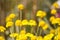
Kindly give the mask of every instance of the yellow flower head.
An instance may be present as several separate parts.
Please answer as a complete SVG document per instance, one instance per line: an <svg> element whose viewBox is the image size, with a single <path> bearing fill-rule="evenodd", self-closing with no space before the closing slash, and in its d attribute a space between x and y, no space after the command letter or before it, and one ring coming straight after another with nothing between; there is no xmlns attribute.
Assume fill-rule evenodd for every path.
<svg viewBox="0 0 60 40"><path fill-rule="evenodd" d="M42 36L38 36L37 39L38 40L43 40L43 37Z"/></svg>
<svg viewBox="0 0 60 40"><path fill-rule="evenodd" d="M23 35L27 32L25 30L21 30L20 33L22 35Z"/></svg>
<svg viewBox="0 0 60 40"><path fill-rule="evenodd" d="M40 21L38 26L40 27L41 26L42 27L46 24L45 21L42 20Z"/></svg>
<svg viewBox="0 0 60 40"><path fill-rule="evenodd" d="M0 27L0 32L3 32L7 29L5 27L1 26Z"/></svg>
<svg viewBox="0 0 60 40"><path fill-rule="evenodd" d="M22 21L20 20L16 20L15 24L16 26L20 26L21 28L22 24Z"/></svg>
<svg viewBox="0 0 60 40"><path fill-rule="evenodd" d="M2 36L0 36L0 40L4 40L6 39Z"/></svg>
<svg viewBox="0 0 60 40"><path fill-rule="evenodd" d="M38 12L37 10L37 15L35 15L41 18L45 17L46 16L46 12L44 11L39 10Z"/></svg>
<svg viewBox="0 0 60 40"><path fill-rule="evenodd" d="M50 33L54 33L53 34L56 32L54 31L56 30L52 29L51 28Z"/></svg>
<svg viewBox="0 0 60 40"><path fill-rule="evenodd" d="M50 33L52 34L46 34L48 35L44 36L44 39L42 40L51 40L54 35L55 34Z"/></svg>
<svg viewBox="0 0 60 40"><path fill-rule="evenodd" d="M56 29L59 34L60 32L60 27L56 27L58 28Z"/></svg>
<svg viewBox="0 0 60 40"><path fill-rule="evenodd" d="M7 28L13 26L15 24L12 22L7 22L6 25Z"/></svg>
<svg viewBox="0 0 60 40"><path fill-rule="evenodd" d="M48 24L46 24L41 28L44 30L46 30L48 28Z"/></svg>
<svg viewBox="0 0 60 40"><path fill-rule="evenodd" d="M12 21L12 19L8 17L6 18L6 22L8 22Z"/></svg>
<svg viewBox="0 0 60 40"><path fill-rule="evenodd" d="M56 22L57 22L59 26L60 24L60 18L56 18Z"/></svg>
<svg viewBox="0 0 60 40"><path fill-rule="evenodd" d="M52 22L54 19L55 21L55 17L53 16L51 16L49 20Z"/></svg>
<svg viewBox="0 0 60 40"><path fill-rule="evenodd" d="M55 14L54 15L58 12L54 9L52 9L51 12L51 14Z"/></svg>
<svg viewBox="0 0 60 40"><path fill-rule="evenodd" d="M53 24L57 24L58 23L55 17L53 16L50 17L50 22Z"/></svg>
<svg viewBox="0 0 60 40"><path fill-rule="evenodd" d="M16 40L27 40L27 37L24 35L20 35L16 37Z"/></svg>
<svg viewBox="0 0 60 40"><path fill-rule="evenodd" d="M34 34L31 38L31 40L36 40L37 38Z"/></svg>
<svg viewBox="0 0 60 40"><path fill-rule="evenodd" d="M16 33L11 33L13 34L9 34L11 35L9 36L13 38L14 36L14 38L18 36L18 34Z"/></svg>
<svg viewBox="0 0 60 40"><path fill-rule="evenodd" d="M26 36L28 37L32 37L34 35L30 33L27 33Z"/></svg>
<svg viewBox="0 0 60 40"><path fill-rule="evenodd" d="M17 16L13 13L12 12L9 16L9 18L13 18L12 19L16 17Z"/></svg>
<svg viewBox="0 0 60 40"><path fill-rule="evenodd" d="M37 24L35 20L29 20L29 25L32 26L36 26Z"/></svg>
<svg viewBox="0 0 60 40"><path fill-rule="evenodd" d="M26 20L22 20L22 25L28 25L28 20L24 19Z"/></svg>
<svg viewBox="0 0 60 40"><path fill-rule="evenodd" d="M53 7L58 8L59 6L56 1L54 4L53 2Z"/></svg>
<svg viewBox="0 0 60 40"><path fill-rule="evenodd" d="M23 10L24 9L24 5L23 4L19 4L18 7L18 9Z"/></svg>
<svg viewBox="0 0 60 40"><path fill-rule="evenodd" d="M57 34L54 38L54 40L59 40L60 39Z"/></svg>

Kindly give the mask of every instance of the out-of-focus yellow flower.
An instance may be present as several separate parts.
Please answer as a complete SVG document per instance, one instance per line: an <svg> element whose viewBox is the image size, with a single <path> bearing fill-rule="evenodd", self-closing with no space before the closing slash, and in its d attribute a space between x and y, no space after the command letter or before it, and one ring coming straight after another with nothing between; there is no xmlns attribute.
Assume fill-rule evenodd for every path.
<svg viewBox="0 0 60 40"><path fill-rule="evenodd" d="M0 32L4 32L6 29L4 26L0 26Z"/></svg>
<svg viewBox="0 0 60 40"><path fill-rule="evenodd" d="M45 17L46 16L46 12L44 11L39 10L39 12L38 10L36 16L40 17L41 18Z"/></svg>
<svg viewBox="0 0 60 40"><path fill-rule="evenodd" d="M50 17L50 22L53 24L57 24L57 21L55 17L53 16Z"/></svg>
<svg viewBox="0 0 60 40"><path fill-rule="evenodd" d="M20 20L16 20L15 25L21 27L22 25L22 21Z"/></svg>
<svg viewBox="0 0 60 40"><path fill-rule="evenodd" d="M46 30L48 28L48 24L46 24L41 28L44 30Z"/></svg>
<svg viewBox="0 0 60 40"><path fill-rule="evenodd" d="M18 7L18 9L23 10L24 9L24 5L23 4L19 4Z"/></svg>
<svg viewBox="0 0 60 40"><path fill-rule="evenodd" d="M22 20L22 25L28 25L28 20L24 19L26 20Z"/></svg>
<svg viewBox="0 0 60 40"><path fill-rule="evenodd" d="M29 20L29 23L27 23L31 26L36 26L37 24L35 20Z"/></svg>
<svg viewBox="0 0 60 40"><path fill-rule="evenodd" d="M60 24L60 18L56 18L56 22L57 22L59 26Z"/></svg>
<svg viewBox="0 0 60 40"><path fill-rule="evenodd" d="M12 19L8 17L6 17L6 22L12 21Z"/></svg>
<svg viewBox="0 0 60 40"><path fill-rule="evenodd" d="M52 9L51 12L51 14L55 14L54 15L58 12L54 9Z"/></svg>
<svg viewBox="0 0 60 40"><path fill-rule="evenodd" d="M52 34L47 34L45 37L44 35L44 39L42 40L52 40L52 37L55 35L51 33Z"/></svg>
<svg viewBox="0 0 60 40"><path fill-rule="evenodd" d="M46 30L48 28L48 24L44 21L42 19L39 23L38 27L42 27L43 30Z"/></svg>
<svg viewBox="0 0 60 40"><path fill-rule="evenodd" d="M21 35L21 34L17 36L16 39L17 40L27 40L27 36L25 35Z"/></svg>
<svg viewBox="0 0 60 40"><path fill-rule="evenodd" d="M54 38L54 40L58 40L58 36L57 34Z"/></svg>
<svg viewBox="0 0 60 40"><path fill-rule="evenodd" d="M53 2L53 7L58 8L59 6L56 1L54 4Z"/></svg>
<svg viewBox="0 0 60 40"><path fill-rule="evenodd" d="M52 29L51 28L50 33L54 33L53 34L56 32L54 31L56 30Z"/></svg>
<svg viewBox="0 0 60 40"><path fill-rule="evenodd" d="M43 40L43 37L42 36L38 36L37 39L38 40Z"/></svg>
<svg viewBox="0 0 60 40"><path fill-rule="evenodd" d="M45 21L41 20L38 25L40 27L41 26L42 27L46 24Z"/></svg>
<svg viewBox="0 0 60 40"><path fill-rule="evenodd" d="M58 40L60 40L60 31L57 36L58 36Z"/></svg>
<svg viewBox="0 0 60 40"><path fill-rule="evenodd" d="M7 29L9 27L11 27L15 24L12 22L7 22L6 25Z"/></svg>
<svg viewBox="0 0 60 40"><path fill-rule="evenodd" d="M58 33L54 38L54 40L60 40L60 33Z"/></svg>
<svg viewBox="0 0 60 40"><path fill-rule="evenodd" d="M0 36L0 40L4 40L6 39L2 36Z"/></svg>
<svg viewBox="0 0 60 40"><path fill-rule="evenodd" d="M53 16L51 16L49 20L51 21L55 20L55 17Z"/></svg>
<svg viewBox="0 0 60 40"><path fill-rule="evenodd" d="M22 35L26 34L26 31L25 30L21 30L20 33Z"/></svg>
<svg viewBox="0 0 60 40"><path fill-rule="evenodd" d="M16 17L17 16L13 13L12 12L9 16L9 18L13 18L12 19Z"/></svg>
<svg viewBox="0 0 60 40"><path fill-rule="evenodd" d="M13 38L14 36L14 38L18 36L18 33L11 33L13 34L9 34L11 35L9 36Z"/></svg>
<svg viewBox="0 0 60 40"><path fill-rule="evenodd" d="M57 27L56 29L58 34L59 32L60 34L60 27Z"/></svg>
<svg viewBox="0 0 60 40"><path fill-rule="evenodd" d="M26 36L28 37L32 37L34 35L30 33L27 33Z"/></svg>
<svg viewBox="0 0 60 40"><path fill-rule="evenodd" d="M31 37L31 40L36 40L37 38L35 35Z"/></svg>

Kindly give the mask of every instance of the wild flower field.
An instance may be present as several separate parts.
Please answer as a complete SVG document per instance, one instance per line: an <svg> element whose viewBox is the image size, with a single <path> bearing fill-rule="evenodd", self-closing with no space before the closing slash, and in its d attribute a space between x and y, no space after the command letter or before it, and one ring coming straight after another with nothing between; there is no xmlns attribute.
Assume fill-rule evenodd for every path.
<svg viewBox="0 0 60 40"><path fill-rule="evenodd" d="M17 7L16 7L19 10L17 11L18 13L14 13L14 12L12 12L7 15L5 19L6 20L5 23L6 23L5 26L2 25L0 26L0 40L60 40L60 4L56 2L55 2L51 5L51 10L49 10L50 12L49 14L44 10L39 9L40 10L34 11L36 7L36 4L35 3L33 4L34 6L33 6L33 10L32 11L33 11L31 15L33 16L30 16L31 18L28 17L28 18L24 18L23 12L24 13L27 14L27 13L24 12L24 10L26 11L25 9L27 9L25 7L24 4L22 4L21 3L17 5ZM2 32L4 35L2 35ZM36 13L34 14L34 13ZM27 16L27 15L26 15ZM4 36L5 35L5 36Z"/></svg>

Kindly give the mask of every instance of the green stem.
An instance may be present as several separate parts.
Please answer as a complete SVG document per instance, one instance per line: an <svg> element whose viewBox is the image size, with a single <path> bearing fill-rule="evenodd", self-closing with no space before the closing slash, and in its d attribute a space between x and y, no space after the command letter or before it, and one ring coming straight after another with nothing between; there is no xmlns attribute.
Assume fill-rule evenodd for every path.
<svg viewBox="0 0 60 40"><path fill-rule="evenodd" d="M39 27L37 27L36 37L38 34Z"/></svg>
<svg viewBox="0 0 60 40"><path fill-rule="evenodd" d="M46 17L44 19L49 26L49 29L52 29L52 27L51 27L49 22L48 21Z"/></svg>
<svg viewBox="0 0 60 40"><path fill-rule="evenodd" d="M14 31L14 27L13 25L10 29L10 30L11 35ZM15 40L13 37L11 40Z"/></svg>
<svg viewBox="0 0 60 40"><path fill-rule="evenodd" d="M19 32L19 28L20 27L16 26L16 32L19 33L20 31Z"/></svg>
<svg viewBox="0 0 60 40"><path fill-rule="evenodd" d="M35 28L31 26L31 33L33 33L34 29Z"/></svg>

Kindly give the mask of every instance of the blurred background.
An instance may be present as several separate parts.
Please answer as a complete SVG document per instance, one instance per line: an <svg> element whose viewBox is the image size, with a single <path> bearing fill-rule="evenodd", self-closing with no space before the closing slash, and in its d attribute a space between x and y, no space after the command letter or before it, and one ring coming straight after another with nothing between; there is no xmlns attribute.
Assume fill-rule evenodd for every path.
<svg viewBox="0 0 60 40"><path fill-rule="evenodd" d="M46 10L44 11L49 12L50 8L51 10L51 5L56 1L58 0L0 0L0 25L5 25L5 19L6 15L7 15L11 12L16 12L14 13L18 14L16 6L21 3L24 4L25 10L22 11L24 11L23 15L23 19L28 18L26 19L31 19L31 18L35 19L35 16L34 18L36 11L41 9L42 10ZM27 16L26 17L26 15L27 15Z"/></svg>

